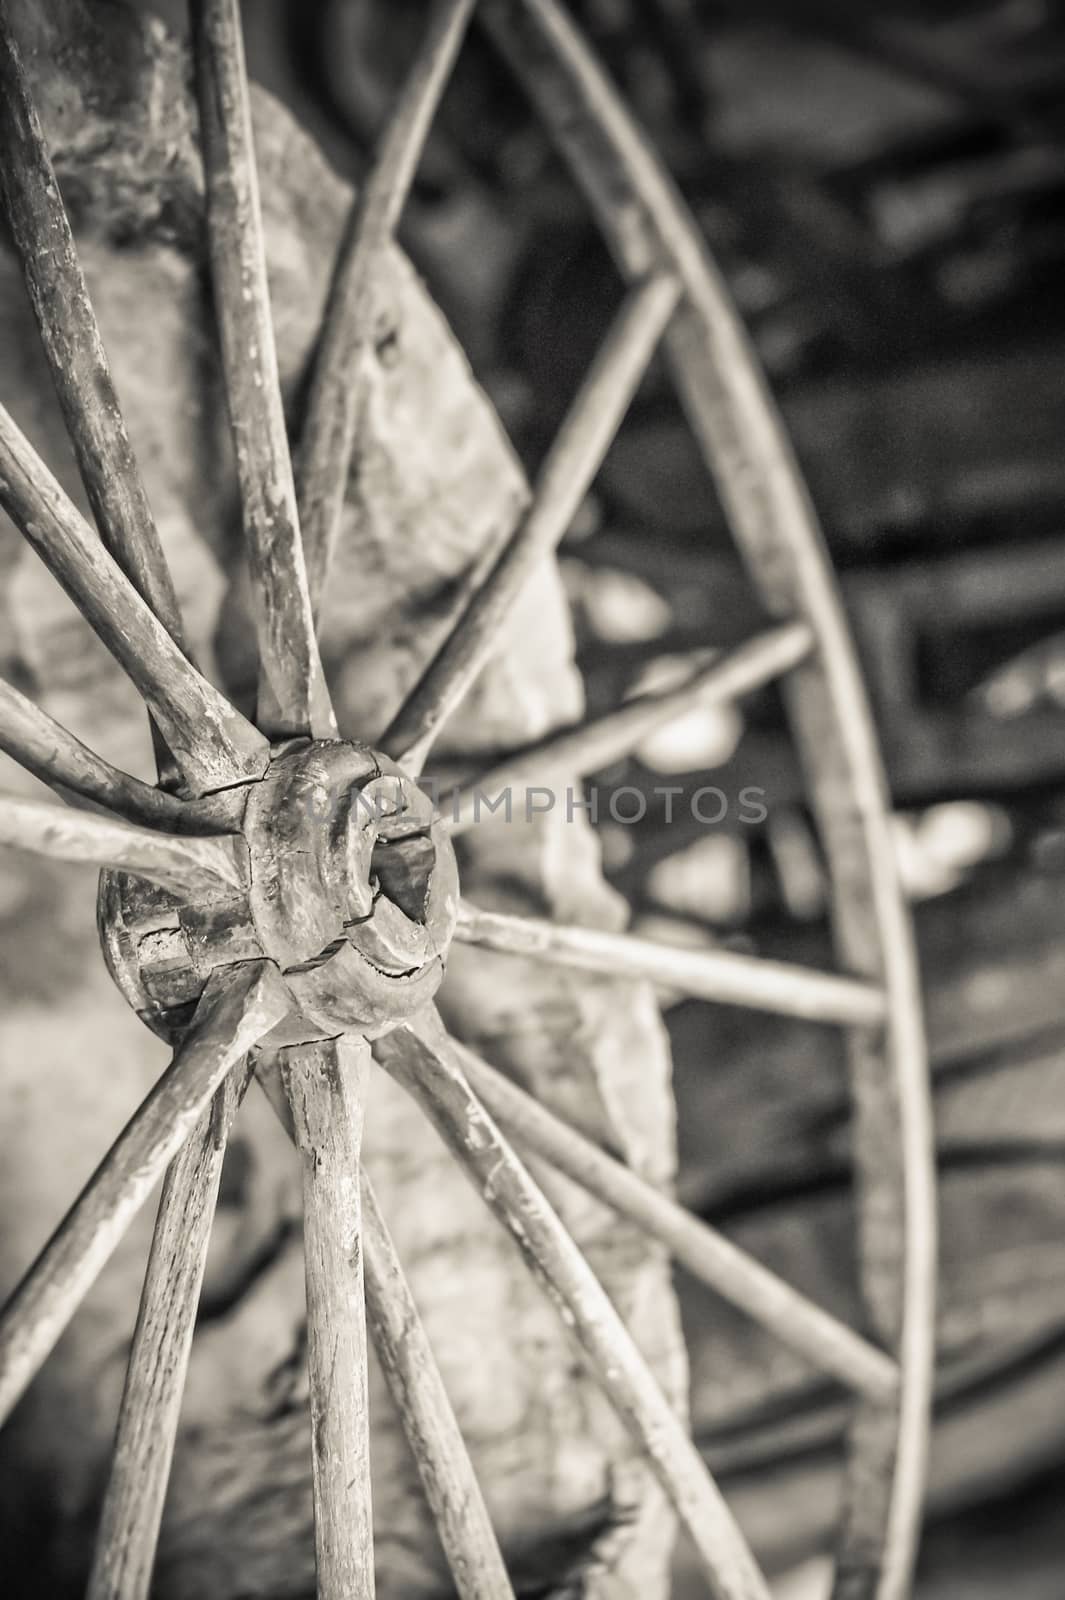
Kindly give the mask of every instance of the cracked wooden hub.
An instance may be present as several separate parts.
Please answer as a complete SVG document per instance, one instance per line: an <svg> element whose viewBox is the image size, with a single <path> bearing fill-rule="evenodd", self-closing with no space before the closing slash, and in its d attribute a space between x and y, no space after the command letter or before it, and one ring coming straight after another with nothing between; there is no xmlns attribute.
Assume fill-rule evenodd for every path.
<svg viewBox="0 0 1065 1600"><path fill-rule="evenodd" d="M233 824L243 835L241 886L208 892L193 903L125 872L103 874L98 918L106 960L117 986L149 1026L169 1038L186 1022L212 971L238 961L266 957L276 962L293 996L293 1013L274 1042L290 1042L352 1030L378 1034L422 1008L438 989L457 915L458 885L454 850L427 796L387 758L358 743L325 741L293 746L275 756L263 780L232 790Z"/></svg>

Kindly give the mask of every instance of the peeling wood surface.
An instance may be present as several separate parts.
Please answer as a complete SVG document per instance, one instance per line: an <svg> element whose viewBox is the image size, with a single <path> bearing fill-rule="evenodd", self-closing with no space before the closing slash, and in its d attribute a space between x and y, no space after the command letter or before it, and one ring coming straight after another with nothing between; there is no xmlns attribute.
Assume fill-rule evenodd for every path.
<svg viewBox="0 0 1065 1600"><path fill-rule="evenodd" d="M192 20L207 198L207 217L217 319L251 575L260 661L258 724L273 737L307 736L330 737L336 726L316 641L282 400L263 241L259 185L249 104L239 0L194 0Z"/></svg>
<svg viewBox="0 0 1065 1600"><path fill-rule="evenodd" d="M132 872L184 897L215 896L220 887L238 888L242 883L243 842L233 837L183 838L152 831L113 818L0 794L0 843L58 860L88 863Z"/></svg>
<svg viewBox="0 0 1065 1600"><path fill-rule="evenodd" d="M8 223L16 243L52 377L96 521L108 550L177 643L183 643L183 628L174 589L129 438L66 213L19 53L4 10L0 7L0 141L5 151L0 177Z"/></svg>
<svg viewBox="0 0 1065 1600"><path fill-rule="evenodd" d="M248 1083L249 1067L243 1061L230 1073L169 1169L163 1184L125 1382L111 1468L101 1512L87 1600L147 1600L180 1411L226 1147L234 1119Z"/></svg>
<svg viewBox="0 0 1065 1600"><path fill-rule="evenodd" d="M96 524L111 554L174 639L183 648L183 626L174 588L130 442L61 196L17 46L4 12L0 9L0 141L6 153L0 184L8 225L19 254L47 360ZM171 789L180 785L180 772L156 723L152 725L159 775Z"/></svg>
<svg viewBox="0 0 1065 1600"><path fill-rule="evenodd" d="M303 1176L305 1269L317 1590L320 1600L372 1600L375 1593L371 1498L370 1420L367 1381L367 1342L360 1184L362 1131L370 1058L368 1045L362 1039L348 1038L292 1048L281 1053L281 1071Z"/></svg>
<svg viewBox="0 0 1065 1600"><path fill-rule="evenodd" d="M98 74L110 55L91 10L81 12L85 46L64 57L71 76L45 97L44 118L60 183L68 183L80 251L178 591L194 651L251 703L256 671L245 580L227 575L236 543L234 480L216 359L201 297L202 197L184 55L153 26L131 43L122 73ZM515 1578L526 1589L567 1581L597 1600L664 1592L673 1528L661 1494L589 1380L576 1373L554 1315L408 1098L377 1074L370 1088L365 1156ZM400 253L391 249L374 285L375 345L361 355L367 415L323 613L323 651L345 733L378 738L511 529L528 492L503 437L471 382L467 364ZM303 1266L290 1230L300 1210L290 1151L258 1094L251 1093L235 1133L234 1178L224 1179L160 1545L157 1586L165 1600L297 1592L314 1581L302 1342ZM92 927L92 887L49 867L8 865L10 895L41 884L9 965L20 992L0 1017L0 1048L17 1075L29 1126L45 1128L56 1166L84 1174L87 1148L103 1148L159 1068L161 1047L115 998L99 965ZM669 1171L672 1139L663 1033L649 991L522 968L493 989L538 1086L571 1099L589 1128L662 1179ZM49 1558L79 1581L101 1458L109 1443L147 1238L146 1219L134 1226L34 1391L10 1440L46 1473L40 1441L62 1434L71 1514L49 1543ZM274 102L254 91L252 107L279 362L287 404L299 393L350 196ZM110 760L143 776L151 756L132 694L39 565L0 534L5 647L46 708ZM582 712L565 603L552 565L544 563L515 607L513 634L439 747L477 750L525 743ZM378 1594L409 1600L439 1595L445 1569L430 1514L383 1377L371 1354ZM513 841L481 837L464 845L464 878L484 892L506 872L539 909L616 926L620 907L601 881L594 842L583 822L568 830L538 824ZM566 1217L677 1403L682 1403L684 1363L663 1261L627 1225L607 1224L602 1209L567 1196ZM11 360L0 374L0 391L76 501L39 360L11 308L10 265L0 258L0 318ZM55 1205L45 1169L0 1171L13 1236L36 1239ZM485 953L456 951L448 978L451 1025L475 1026ZM31 5L22 26L28 70L53 82L55 50L34 53L47 20ZM28 960L36 938L46 936L62 990L44 995L42 963ZM56 1092L78 1107L76 1130L50 1115ZM18 1476L18 1502L33 1502L38 1469ZM102 153L86 164L80 140L88 124ZM461 1297L440 1264L461 1261ZM76 1063L65 1048L72 1029L84 1043ZM523 1031L522 1009L536 1008L535 1036ZM106 1082L89 1072L89 1060L107 1062ZM67 930L56 944L54 907ZM0 1271L18 1269L0 1247Z"/></svg>
<svg viewBox="0 0 1065 1600"><path fill-rule="evenodd" d="M0 748L38 778L83 799L93 801L133 822L161 827L181 827L188 821L189 809L182 800L116 768L84 744L13 685L0 678Z"/></svg>
<svg viewBox="0 0 1065 1600"><path fill-rule="evenodd" d="M0 503L76 604L149 704L194 794L263 774L269 754L266 741L193 667L118 567L6 411L0 405Z"/></svg>

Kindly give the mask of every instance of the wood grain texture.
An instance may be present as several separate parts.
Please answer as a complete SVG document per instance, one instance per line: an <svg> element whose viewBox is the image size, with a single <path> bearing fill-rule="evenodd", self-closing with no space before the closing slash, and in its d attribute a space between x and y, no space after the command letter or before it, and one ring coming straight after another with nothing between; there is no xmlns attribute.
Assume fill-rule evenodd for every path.
<svg viewBox="0 0 1065 1600"><path fill-rule="evenodd" d="M748 695L798 664L809 652L813 639L806 625L799 623L771 629L708 664L694 667L689 677L675 687L634 696L613 712L558 731L518 751L467 784L441 797L440 809L450 833L465 832L479 820L478 796L493 802L506 790L518 793L563 774L590 775L630 754L649 735L695 707L715 705Z"/></svg>
<svg viewBox="0 0 1065 1600"><path fill-rule="evenodd" d="M627 1584L634 1595L663 1593L665 1551L672 1522L634 1448L574 1361L560 1323L416 1106L390 1083L374 1085L374 1177L480 1475L528 1591L557 1589L565 1571L595 1569L587 1587ZM63 149L74 194L115 230L84 264L94 286L99 275L113 286L108 308L97 308L160 522L172 471L168 442L181 474L171 482L175 561L200 549L204 530L225 528L229 553L234 489L218 458L228 455L225 418L208 395L194 431L182 421L202 391L196 386L218 347L204 323L202 177L190 131L185 52L170 47L159 66L158 30L119 29L134 13L109 6L107 47L80 72L69 96L71 52L41 62L41 74L57 76L68 104L86 104L92 138ZM352 477L335 581L329 585L333 660L342 665L347 725L373 731L383 727L426 653L424 640L445 631L438 609L409 574L434 549L437 581L457 599L512 521L521 477L461 353L398 249L379 281L378 333L399 330L397 361L368 361L366 446L382 466ZM195 1340L183 1424L196 1429L194 1449L179 1444L162 1533L160 1595L181 1586L221 1600L253 1590L266 1595L313 1593L310 1473L301 1359L305 1301L298 1241L287 1237L280 1285L268 1271L247 1283L231 1317L203 1324ZM307 369L331 266L352 197L276 101L252 88L276 335L287 396ZM612 1107L604 1136L627 1147L630 1129L657 1164L667 1159L668 1111L661 1038L652 1005L622 989L611 1006L614 1031L607 1043L590 1003L599 985L564 986L549 967L533 973L544 1034L537 1042L537 1071L557 1079L561 1070L598 1128L602 1100ZM578 697L554 563L546 562L523 599L538 625L531 631L516 614L505 670L478 685L477 710L448 734L462 742L483 726L507 747L578 713ZM406 1599L451 1591L414 1467L378 1370L371 1391L380 1588ZM596 1260L618 1303L633 1306L638 1336L679 1395L682 1364L662 1254L619 1225ZM122 1276L129 1294L108 1302L101 1317L79 1316L39 1393L94 1383L96 1358L128 1343L139 1285L136 1263ZM524 856L523 874L598 905L610 899L594 869L594 847L584 826L565 830L563 873L556 842L537 837ZM32 1123L28 1117L4 1166L8 1193L22 1191L19 1235L29 1260L34 1196L40 1217L61 1215L67 1197L39 1199L42 1192L21 1174L34 1167ZM275 1147L254 1145L255 1185L239 1215L272 1240ZM40 1073L65 1088L86 1085L81 1061L64 1065L59 1007L40 1041ZM111 1096L119 1072L136 1073L140 1025L129 1017L102 1046ZM60 621L27 619L19 630L59 676ZM67 1437L53 1482L57 1495L83 1471L89 1443ZM106 705L92 700L70 725L111 754L111 743L98 742ZM166 266L158 282L145 282L141 254L109 242L135 236ZM91 939L62 945L64 968L95 967ZM423 1251L420 1217L433 1225L445 1263ZM7 368L10 405L33 378ZM611 1538L610 1579L599 1578L602 1530ZM485 1356L467 1365L463 1326ZM535 1402L540 1391L558 1392L549 1416ZM488 965L481 951L456 953L469 965ZM277 1400L291 1397L300 1409L277 1417ZM84 1006L108 1006L98 982ZM29 315L22 338L36 355L36 336ZM129 171L139 180L131 202L121 174ZM627 1051L640 1063L630 1094ZM468 1317L452 1313L456 1283ZM20 1026L17 999L7 1008L9 1025ZM158 217L159 174L168 209ZM277 1333L269 1349L261 1336L265 1324Z"/></svg>
<svg viewBox="0 0 1065 1600"><path fill-rule="evenodd" d="M151 831L117 819L0 793L0 844L57 859L115 868L138 874L181 896L194 899L200 894L215 895L221 885L237 889L242 885L241 859L244 844L232 835L215 838L180 837Z"/></svg>
<svg viewBox="0 0 1065 1600"><path fill-rule="evenodd" d="M90 505L105 546L174 639L184 648L183 626L175 590L130 441L56 177L5 6L0 3L0 147L5 151L0 171L0 197L22 268L48 364ZM178 777L172 756L153 723L160 776L172 786Z"/></svg>
<svg viewBox="0 0 1065 1600"><path fill-rule="evenodd" d="M382 737L381 745L412 773L419 772L436 736L496 646L515 601L536 565L558 546L594 478L644 374L656 346L675 309L679 290L673 277L656 274L630 292L570 408L537 479L534 501L451 632L427 667Z"/></svg>
<svg viewBox="0 0 1065 1600"><path fill-rule="evenodd" d="M513 1591L479 1484L430 1343L369 1176L364 1168L361 1175L361 1213L367 1326L392 1399L396 1407L429 1504L459 1600L513 1600ZM255 1058L255 1075L287 1134L295 1141L293 1112L283 1084L280 1052L258 1051Z"/></svg>
<svg viewBox="0 0 1065 1600"><path fill-rule="evenodd" d="M375 1591L360 1176L360 1157L366 1082L371 1061L368 1044L352 1036L292 1048L280 1053L281 1073L291 1113L293 1136L303 1164L304 1245L317 1586L318 1600L372 1600Z"/></svg>
<svg viewBox="0 0 1065 1600"><path fill-rule="evenodd" d="M289 1010L289 998L272 963L248 962L218 972L209 980L187 1035L172 1062L117 1139L76 1201L0 1313L0 1422L5 1419L39 1369L163 1171L189 1135L228 1072Z"/></svg>
<svg viewBox="0 0 1065 1600"><path fill-rule="evenodd" d="M884 993L873 983L726 950L691 949L628 934L574 926L566 927L545 920L487 912L461 901L455 937L466 942L615 976L647 978L694 997L732 1005L741 1005L810 1021L871 1026L884 1019Z"/></svg>
<svg viewBox="0 0 1065 1600"><path fill-rule="evenodd" d="M932 1117L919 981L907 908L901 894L890 827L888 791L858 664L814 510L749 339L699 229L622 99L557 0L484 0L483 17L565 155L628 282L641 282L651 271L676 270L684 282L684 302L664 341L679 394L761 603L776 618L804 617L818 640L817 656L793 675L786 698L830 864L834 929L842 964L885 986L887 1027L853 1031L849 1044L862 1280L867 1316L898 1359L902 1376L894 1405L871 1408L852 1437L835 1599L906 1600L923 1509L934 1364L937 1229Z"/></svg>
<svg viewBox="0 0 1065 1600"><path fill-rule="evenodd" d="M599 1385L646 1455L696 1548L715 1600L769 1600L769 1590L726 1504L675 1411L670 1406L623 1323L577 1246L468 1084L435 1012L426 1012L416 1027L403 1026L373 1044L375 1057L412 1094L460 1162L497 1219L511 1233L529 1267L576 1338Z"/></svg>
<svg viewBox="0 0 1065 1600"><path fill-rule="evenodd" d="M20 259L48 363L92 511L107 549L174 639L181 644L183 631L176 595L128 435L78 256L69 222L4 4L0 4L0 144L4 151L0 183L7 220Z"/></svg>
<svg viewBox="0 0 1065 1600"><path fill-rule="evenodd" d="M58 789L65 799L69 794L93 802L132 821L150 826L179 828L190 823L189 808L180 798L121 771L82 743L79 739L5 679L0 678L0 748L36 777Z"/></svg>
<svg viewBox="0 0 1065 1600"><path fill-rule="evenodd" d="M361 1219L366 1299L366 1325L417 1467L459 1600L513 1600L513 1591L480 1486L408 1281L365 1167L361 1176ZM256 1051L256 1078L290 1139L296 1139L291 1107L281 1076L281 1053Z"/></svg>
<svg viewBox="0 0 1065 1600"><path fill-rule="evenodd" d="M273 736L332 736L336 727L316 642L278 370L262 234L262 223L238 0L192 0L191 11L207 199L208 231L215 305L253 591L260 662L258 723Z"/></svg>
<svg viewBox="0 0 1065 1600"><path fill-rule="evenodd" d="M712 1228L563 1121L458 1041L451 1042L473 1091L508 1136L648 1232L697 1278L849 1388L878 1400L893 1395L899 1382L895 1362Z"/></svg>
<svg viewBox="0 0 1065 1600"><path fill-rule="evenodd" d="M371 1337L418 1469L459 1600L513 1600L513 1591L476 1475L408 1283L368 1176L362 1173L362 1210L367 1318Z"/></svg>
<svg viewBox="0 0 1065 1600"><path fill-rule="evenodd" d="M372 330L372 276L396 228L416 170L418 159L476 0L434 0L421 46L391 109L370 170L353 205L343 241L320 339L297 458L298 496L312 608L317 617L338 531L355 446L359 404L358 357Z"/></svg>
<svg viewBox="0 0 1065 1600"><path fill-rule="evenodd" d="M164 1180L124 1387L108 1483L101 1516L86 1600L147 1600L186 1376L228 1136L249 1080L250 1068L243 1061L229 1074L169 1169Z"/></svg>
<svg viewBox="0 0 1065 1600"><path fill-rule="evenodd" d="M269 760L269 743L195 669L90 528L4 408L0 406L0 504L40 556L146 700L193 793L199 794L262 775Z"/></svg>

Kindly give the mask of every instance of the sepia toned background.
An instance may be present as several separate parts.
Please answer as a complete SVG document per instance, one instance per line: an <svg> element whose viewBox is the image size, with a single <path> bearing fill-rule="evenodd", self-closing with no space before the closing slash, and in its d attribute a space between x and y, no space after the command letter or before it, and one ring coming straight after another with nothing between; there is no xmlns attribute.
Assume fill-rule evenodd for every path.
<svg viewBox="0 0 1065 1600"><path fill-rule="evenodd" d="M823 522L867 676L895 799L898 859L917 922L935 1081L942 1214L940 1389L919 1600L1058 1600L1065 1579L1065 797L1065 300L1065 22L1035 0L896 5L588 0L574 8L667 160L724 269L786 417ZM374 454L352 487L326 663L351 729L376 730L413 674L419 629L441 625L537 464L621 298L621 285L577 195L518 91L475 30L429 145L401 241L513 443L513 454L413 275L394 259L371 370ZM678 1192L687 1203L835 1311L855 1317L843 1063L832 1031L662 996L664 1033L649 996L578 979L537 979L480 956L449 973L450 1021L663 1182L674 1158L666 1042L672 1054ZM203 289L180 49L147 22L108 22L106 57L44 58L50 126L109 348L197 648L237 698L250 698L254 673ZM779 704L771 691L742 710L693 712L597 779L601 822L475 835L465 870L485 894L674 940L819 961L828 956L823 866ZM378 1110L378 1161L498 1518L534 1595L696 1595L682 1549L669 1580L669 1522L503 1250L469 1214L460 1183L441 1208L430 1147L413 1159L401 1107ZM576 714L667 679L692 649L720 649L750 634L760 616L666 376L653 369L563 549L446 753L456 763ZM298 1206L286 1157L265 1114L231 1161L160 1570L162 1597L309 1594L309 1491L300 1437ZM0 1074L14 1091L2 1173L6 1288L159 1063L95 965L91 878L5 860L0 881ZM844 1397L677 1272L674 1309L662 1260L573 1193L568 1217L678 1393L687 1360L694 1431L785 1600L817 1600L834 1512ZM419 34L419 0L264 0L245 7L250 70L268 93L257 109L279 347L293 413L343 207ZM144 1231L122 1252L0 1453L0 1553L21 1595L78 1593L145 1244ZM4 523L2 668L113 759L146 771L147 741L124 690ZM5 251L0 287L3 399L53 461L63 448L15 268ZM448 1593L396 1439L380 1493L382 1556L399 1597ZM766 822L700 822L660 790L765 791ZM623 787L647 803L638 824L613 821L608 798ZM150 159L114 135L136 102ZM138 10L183 36L183 6L143 4ZM433 1270L443 1250L459 1263L460 1292Z"/></svg>

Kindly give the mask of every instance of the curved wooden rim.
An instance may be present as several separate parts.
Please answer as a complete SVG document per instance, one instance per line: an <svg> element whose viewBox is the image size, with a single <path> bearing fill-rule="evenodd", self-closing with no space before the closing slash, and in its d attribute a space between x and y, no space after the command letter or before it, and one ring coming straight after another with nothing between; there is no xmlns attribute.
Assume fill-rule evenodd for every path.
<svg viewBox="0 0 1065 1600"><path fill-rule="evenodd" d="M882 980L888 999L887 1029L853 1031L850 1046L863 1289L871 1321L898 1355L903 1381L889 1412L860 1418L852 1442L845 1526L836 1587L867 1567L870 1537L881 1547L879 1570L849 1592L901 1600L909 1591L923 1500L932 1387L936 1256L935 1177L928 1067L912 929L894 863L886 782L856 656L817 520L778 415L719 273L683 201L588 47L556 0L483 0L484 19L566 155L627 281L668 270L678 273L685 293L665 340L682 400L759 595L773 616L807 620L817 641L813 659L796 669L785 693L830 862L836 942L842 962L853 974ZM870 1494L869 1460L884 1458L886 1429L891 1436L890 1484Z"/></svg>

